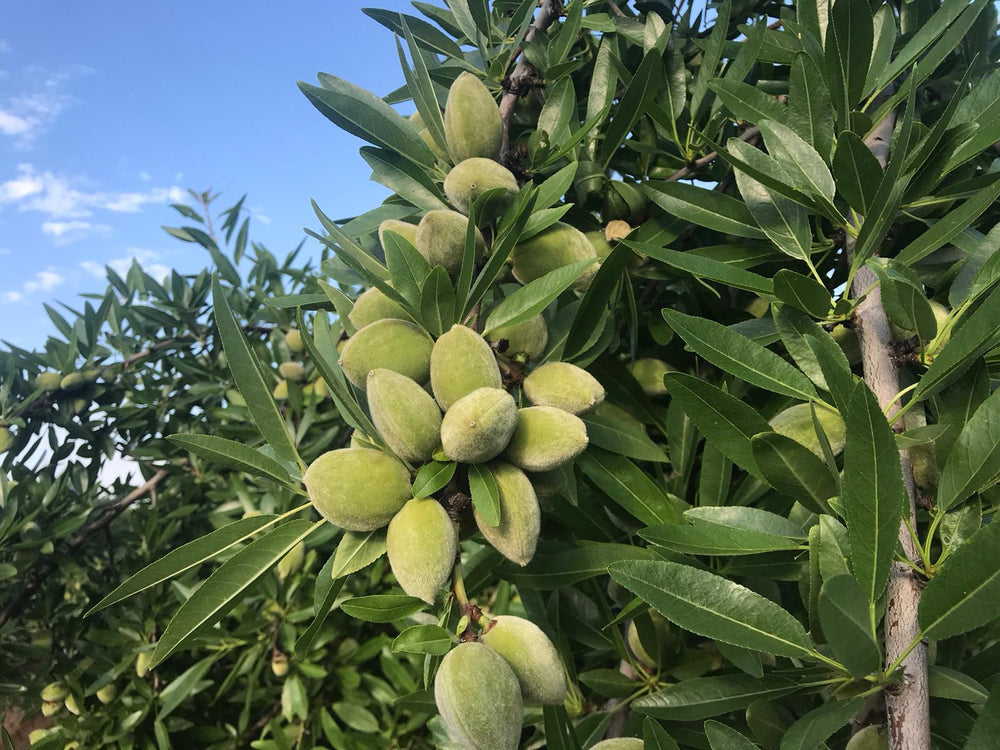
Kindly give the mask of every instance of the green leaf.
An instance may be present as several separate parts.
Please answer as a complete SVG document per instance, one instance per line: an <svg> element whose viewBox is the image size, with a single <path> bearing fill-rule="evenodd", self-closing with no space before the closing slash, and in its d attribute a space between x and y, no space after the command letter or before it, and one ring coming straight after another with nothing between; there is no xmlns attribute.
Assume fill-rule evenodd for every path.
<svg viewBox="0 0 1000 750"><path fill-rule="evenodd" d="M584 546L577 549L551 554L536 554L532 561L524 568L505 565L501 570L501 575L516 585L531 589L549 590L569 585L601 575L607 574L609 565L622 560L645 560L652 556L647 549L628 544L597 543Z"/></svg>
<svg viewBox="0 0 1000 750"><path fill-rule="evenodd" d="M299 88L320 112L340 128L375 145L397 153L419 164L434 166L436 158L412 125L383 100L370 92L335 76L327 74L318 74L322 88L298 81Z"/></svg>
<svg viewBox="0 0 1000 750"><path fill-rule="evenodd" d="M819 615L824 633L837 658L848 668L856 679L860 679L878 669L881 663L881 655L873 628L866 592L853 576L841 575L827 580L823 583L818 602Z"/></svg>
<svg viewBox="0 0 1000 750"><path fill-rule="evenodd" d="M759 679L745 674L731 675L688 679L636 699L631 705L637 712L663 720L686 721L696 721L742 709L760 699L774 700L798 691L800 686L789 678L771 675Z"/></svg>
<svg viewBox="0 0 1000 750"><path fill-rule="evenodd" d="M316 638L322 630L326 620L334 605L347 578L341 578L333 581L330 572L334 558L332 555L317 577L317 584L314 596L314 609L313 620L305 631L299 636L294 645L293 652L298 655L308 654ZM329 587L325 586L325 581L329 581ZM319 585L322 580L324 585Z"/></svg>
<svg viewBox="0 0 1000 750"><path fill-rule="evenodd" d="M713 506L715 507L691 508L685 512L685 517L705 522L746 530L779 535L795 539L805 540L807 535L800 525L782 516L760 508L733 506Z"/></svg>
<svg viewBox="0 0 1000 750"><path fill-rule="evenodd" d="M440 626L426 624L412 626L404 629L392 642L391 650L395 653L401 652L442 656L452 648L452 639L446 630Z"/></svg>
<svg viewBox="0 0 1000 750"><path fill-rule="evenodd" d="M724 724L714 721L706 721L704 727L705 735L712 750L759 750L758 746L753 743L738 731Z"/></svg>
<svg viewBox="0 0 1000 750"><path fill-rule="evenodd" d="M897 264L891 260L883 263L881 259L871 258L865 263L879 276L882 295L882 303L891 321L904 330L913 331L923 340L933 339L937 332L937 322L930 304L925 295L922 284L911 270Z"/></svg>
<svg viewBox="0 0 1000 750"><path fill-rule="evenodd" d="M425 498L430 496L447 485L454 475L457 467L457 462L448 462L432 461L421 466L414 479L412 493L414 498Z"/></svg>
<svg viewBox="0 0 1000 750"><path fill-rule="evenodd" d="M607 127L604 137L602 159L605 166L609 163L620 145L626 138L641 115L648 110L650 105L661 89L663 74L663 62L659 50L654 49L647 52L635 70L634 74L625 91L619 98L614 118Z"/></svg>
<svg viewBox="0 0 1000 750"><path fill-rule="evenodd" d="M810 711L796 721L787 731L780 744L780 750L812 750L820 745L855 716L864 703L864 697L859 696L845 701L829 701Z"/></svg>
<svg viewBox="0 0 1000 750"><path fill-rule="evenodd" d="M993 393L975 412L962 429L947 460L938 485L937 512L943 512L995 483L1000 477L1000 390Z"/></svg>
<svg viewBox="0 0 1000 750"><path fill-rule="evenodd" d="M246 401L251 417L264 438L280 458L300 466L304 466L292 441L291 435L273 400L271 389L267 386L256 357L251 350L234 316L225 293L216 277L212 279L213 299L216 321L229 365L241 394Z"/></svg>
<svg viewBox="0 0 1000 750"><path fill-rule="evenodd" d="M885 587L898 543L899 528L907 501L899 455L892 430L867 384L857 384L846 414L846 438L841 498L850 538L852 568L872 608Z"/></svg>
<svg viewBox="0 0 1000 750"><path fill-rule="evenodd" d="M650 717L646 717L643 723L644 748L651 750L679 750L677 743L673 740L665 729L660 724Z"/></svg>
<svg viewBox="0 0 1000 750"><path fill-rule="evenodd" d="M144 568L121 584L87 612L87 616L158 584L207 561L247 539L262 529L276 522L279 516L263 515L238 520L179 547Z"/></svg>
<svg viewBox="0 0 1000 750"><path fill-rule="evenodd" d="M157 696L160 707L156 714L158 720L163 720L186 700L204 689L208 685L199 685L205 677L208 671L219 658L219 655L213 655L205 658L196 663L168 683Z"/></svg>
<svg viewBox="0 0 1000 750"><path fill-rule="evenodd" d="M577 464L586 476L612 500L643 524L649 526L667 523L677 523L680 519L679 513L668 497L666 492L626 457L614 454L591 446L575 460Z"/></svg>
<svg viewBox="0 0 1000 750"><path fill-rule="evenodd" d="M921 378L913 395L913 400L917 401L932 395L958 378L976 362L979 357L993 347L1000 336L1000 287L997 287L953 334L951 338L938 354L928 369Z"/></svg>
<svg viewBox="0 0 1000 750"><path fill-rule="evenodd" d="M455 60L464 61L461 49L454 41L436 27L420 18L402 13L374 8L362 8L363 13L397 34L403 35L404 31L404 23L418 44L429 51L443 54Z"/></svg>
<svg viewBox="0 0 1000 750"><path fill-rule="evenodd" d="M275 566L292 548L325 522L314 523L303 520L294 520L277 527L245 547L224 563L205 581L177 611L157 643L151 661L151 667L155 667L188 641L200 628L209 626L217 622L239 601L239 597L252 585Z"/></svg>
<svg viewBox="0 0 1000 750"><path fill-rule="evenodd" d="M996 737L1000 735L1000 683L994 682L988 698L973 726L963 750L991 750L995 744Z"/></svg>
<svg viewBox="0 0 1000 750"><path fill-rule="evenodd" d="M766 120L758 123L766 146L771 155L791 178L793 186L832 202L836 187L828 166L816 149L804 140L792 129L778 122Z"/></svg>
<svg viewBox="0 0 1000 750"><path fill-rule="evenodd" d="M384 528L368 532L344 531L333 558L332 566L329 573L332 580L336 580L347 576L364 568L381 557L386 552L386 531Z"/></svg>
<svg viewBox="0 0 1000 750"><path fill-rule="evenodd" d="M834 111L825 77L815 60L804 52L797 52L793 58L789 79L789 89L787 109L787 123L814 148L827 161L832 150L834 125Z"/></svg>
<svg viewBox="0 0 1000 750"><path fill-rule="evenodd" d="M724 233L746 238L759 239L766 236L757 225L751 213L744 202L715 191L679 182L669 182L647 181L640 186L650 200L669 214L698 225Z"/></svg>
<svg viewBox="0 0 1000 750"><path fill-rule="evenodd" d="M500 495L496 481L492 473L486 464L473 463L468 465L468 479L473 505L477 513L488 526L495 527L499 525L501 520Z"/></svg>
<svg viewBox="0 0 1000 750"><path fill-rule="evenodd" d="M651 440L645 430L615 417L590 413L580 416L586 426L590 445L624 456L638 460L666 463L669 459L663 449Z"/></svg>
<svg viewBox="0 0 1000 750"><path fill-rule="evenodd" d="M235 441L212 435L179 434L167 437L174 443L218 464L257 476L269 477L289 487L298 488L281 464L260 451Z"/></svg>
<svg viewBox="0 0 1000 750"><path fill-rule="evenodd" d="M594 261L585 260L555 269L519 288L506 298L492 310L486 321L483 331L486 335L497 328L516 324L532 318L547 307L578 278Z"/></svg>
<svg viewBox="0 0 1000 750"><path fill-rule="evenodd" d="M813 651L813 644L798 620L778 605L753 591L709 572L666 561L625 561L612 564L608 569L615 581L647 602L670 621L693 633L749 649L797 658L809 658Z"/></svg>
<svg viewBox="0 0 1000 750"><path fill-rule="evenodd" d="M830 11L829 23L826 30L825 53L828 80L831 84L832 98L839 112L841 128L846 129L848 114L861 100L865 92L865 86L874 40L874 28L872 10L867 0L835 0Z"/></svg>
<svg viewBox="0 0 1000 750"><path fill-rule="evenodd" d="M634 256L626 246L619 246L602 262L597 272L589 284L583 297L566 338L562 354L563 360L572 360L589 351L594 335L605 326L608 317L606 313L609 304L613 305L628 264Z"/></svg>
<svg viewBox="0 0 1000 750"><path fill-rule="evenodd" d="M772 242L785 254L797 259L808 261L811 255L812 234L806 209L783 196L739 169L735 169L736 183L747 206L756 223ZM730 141L729 148L738 150L737 156L747 156L739 148L740 141Z"/></svg>
<svg viewBox="0 0 1000 750"><path fill-rule="evenodd" d="M386 623L397 621L421 611L426 607L426 603L417 598L400 594L385 594L356 597L343 601L340 608L350 616L367 622Z"/></svg>
<svg viewBox="0 0 1000 750"><path fill-rule="evenodd" d="M883 175L882 167L869 148L859 136L849 131L844 131L838 138L833 164L833 171L836 178L837 190L851 207L863 215L867 215L872 204Z"/></svg>
<svg viewBox="0 0 1000 750"><path fill-rule="evenodd" d="M976 704L983 704L988 700L988 694L986 688L978 681L963 673L940 665L931 665L928 670L928 691L931 697L960 701Z"/></svg>
<svg viewBox="0 0 1000 750"><path fill-rule="evenodd" d="M442 266L434 266L422 285L420 305L421 320L426 330L434 336L439 336L448 331L456 321L454 314L456 306L456 293L446 269Z"/></svg>
<svg viewBox="0 0 1000 750"><path fill-rule="evenodd" d="M982 528L952 554L928 583L919 604L918 614L924 637L941 640L969 631L1000 617L1000 523L990 523Z"/></svg>
<svg viewBox="0 0 1000 750"><path fill-rule="evenodd" d="M662 314L667 323L697 354L729 374L756 386L781 394L808 401L817 397L816 390L806 376L779 356L757 343L710 319L687 315L664 307Z"/></svg>
<svg viewBox="0 0 1000 750"><path fill-rule="evenodd" d="M701 522L685 525L669 525L653 526L642 530L639 534L653 544L687 555L728 556L748 555L785 550L796 550L801 548L801 542L778 535Z"/></svg>
<svg viewBox="0 0 1000 750"><path fill-rule="evenodd" d="M824 319L829 315L832 304L831 295L827 288L812 277L802 275L788 269L780 269L774 277L774 294L782 301L816 318Z"/></svg>
<svg viewBox="0 0 1000 750"><path fill-rule="evenodd" d="M599 695L610 698L624 698L636 690L638 684L624 675L620 671L612 669L594 669L580 673L578 677L579 681Z"/></svg>
<svg viewBox="0 0 1000 750"><path fill-rule="evenodd" d="M766 120L781 121L786 119L785 106L775 98L756 87L743 82L726 78L711 80L708 85L737 119L751 123L759 123Z"/></svg>
<svg viewBox="0 0 1000 750"><path fill-rule="evenodd" d="M753 456L751 438L758 433L770 431L770 427L756 409L712 385L692 376L680 373L669 373L664 376L664 382L669 393L708 441L732 461L758 478L764 478Z"/></svg>
<svg viewBox="0 0 1000 750"><path fill-rule="evenodd" d="M690 250L682 253L651 244L624 240L623 243L635 250L667 265L690 274L700 279L706 279L767 296L774 294L773 286L770 279L718 260L700 255L697 250Z"/></svg>
<svg viewBox="0 0 1000 750"><path fill-rule="evenodd" d="M369 147L362 147L359 153L372 170L371 179L388 188L406 201L423 210L440 210L449 208L439 187L428 175L423 167L411 161L394 151Z"/></svg>
<svg viewBox="0 0 1000 750"><path fill-rule="evenodd" d="M818 514L832 513L828 500L838 494L839 490L836 479L821 459L805 446L786 436L773 432L763 432L752 437L751 444L754 459L766 482L783 494L802 503L808 509Z"/></svg>

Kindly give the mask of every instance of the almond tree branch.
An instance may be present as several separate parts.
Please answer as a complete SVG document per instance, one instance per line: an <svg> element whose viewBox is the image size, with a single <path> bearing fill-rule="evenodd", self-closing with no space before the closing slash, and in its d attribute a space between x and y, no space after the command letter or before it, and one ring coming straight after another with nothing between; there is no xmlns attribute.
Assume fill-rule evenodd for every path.
<svg viewBox="0 0 1000 750"><path fill-rule="evenodd" d="M527 60L521 49L515 51L516 64L514 69L504 82L504 93L499 105L502 127L501 163L505 162L509 149L509 127L518 98L530 90L535 71L533 67ZM542 32L557 20L562 11L562 2L558 0L541 0L540 9L524 37L524 41L529 42L540 32Z"/></svg>
<svg viewBox="0 0 1000 750"><path fill-rule="evenodd" d="M891 419L900 408L899 402L894 400L900 388L898 365L892 355L893 339L889 321L883 306L877 276L865 265L855 273L852 289L854 295L868 294L855 310L854 321L861 348L865 380L883 409L892 404L887 416ZM891 750L930 750L929 701L926 644L922 643L911 651L902 664L903 676L901 683L886 690L886 705ZM884 623L886 665L892 664L919 635L918 610L923 584L917 572L906 563L894 562L890 574ZM889 143L896 120L895 113L891 112L866 138L866 143L884 169L888 161ZM908 451L902 449L900 456L909 506L909 522L916 528L917 493ZM905 524L900 523L899 537L903 552L913 562L919 562L919 552ZM848 257L853 259L855 239L848 236L845 246ZM902 431L904 425L900 421L894 428Z"/></svg>

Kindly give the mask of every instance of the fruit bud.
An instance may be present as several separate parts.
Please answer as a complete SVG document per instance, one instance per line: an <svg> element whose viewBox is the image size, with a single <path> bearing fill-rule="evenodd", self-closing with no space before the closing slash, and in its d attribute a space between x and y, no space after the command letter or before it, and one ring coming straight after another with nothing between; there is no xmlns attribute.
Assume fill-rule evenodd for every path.
<svg viewBox="0 0 1000 750"><path fill-rule="evenodd" d="M82 373L78 372L72 372L63 377L60 382L60 388L67 391L74 390L81 387L85 384L85 379Z"/></svg>
<svg viewBox="0 0 1000 750"><path fill-rule="evenodd" d="M59 712L64 706L63 701L55 702L43 701L41 705L41 712L44 717L49 717Z"/></svg>
<svg viewBox="0 0 1000 750"><path fill-rule="evenodd" d="M494 160L499 156L502 140L502 124L499 109L491 93L479 78L468 72L462 72L450 86L444 114L444 127L447 146L456 163L475 156Z"/></svg>
<svg viewBox="0 0 1000 750"><path fill-rule="evenodd" d="M492 349L477 333L457 323L434 343L430 358L430 379L433 392L438 403L446 412L459 399L480 388L500 388L502 384L501 374Z"/></svg>
<svg viewBox="0 0 1000 750"><path fill-rule="evenodd" d="M384 248L386 243L384 235L386 231L391 231L398 234L408 241L411 245L415 245L416 225L403 221L395 219L386 219L379 224L378 233L380 245Z"/></svg>
<svg viewBox="0 0 1000 750"><path fill-rule="evenodd" d="M355 301L352 309L348 316L349 320L359 329L379 320L388 319L395 319L410 320L403 307L376 287L371 287L360 295Z"/></svg>
<svg viewBox="0 0 1000 750"><path fill-rule="evenodd" d="M590 411L604 401L605 389L590 373L575 365L564 362L549 362L535 369L523 382L524 393L535 406L550 406L578 415Z"/></svg>
<svg viewBox="0 0 1000 750"><path fill-rule="evenodd" d="M302 382L305 378L305 369L302 363L289 361L280 363L278 369L281 376L287 380L297 382Z"/></svg>
<svg viewBox="0 0 1000 750"><path fill-rule="evenodd" d="M287 400L289 394L288 381L284 380L280 380L275 386L272 392L273 398L277 401Z"/></svg>
<svg viewBox="0 0 1000 750"><path fill-rule="evenodd" d="M6 426L0 426L0 453L3 453L9 450L14 443L14 435Z"/></svg>
<svg viewBox="0 0 1000 750"><path fill-rule="evenodd" d="M301 334L297 329L292 329L285 333L285 342L291 352L300 353L304 351L304 346Z"/></svg>
<svg viewBox="0 0 1000 750"><path fill-rule="evenodd" d="M300 570L303 565L305 557L305 548L304 543L300 541L278 562L277 568L279 579L283 581Z"/></svg>
<svg viewBox="0 0 1000 750"><path fill-rule="evenodd" d="M629 738L615 738L603 740L592 746L590 750L643 750L645 742L641 739L628 737Z"/></svg>
<svg viewBox="0 0 1000 750"><path fill-rule="evenodd" d="M109 684L104 686L96 691L96 696L102 704L108 704L113 701L117 694L117 690L114 684Z"/></svg>
<svg viewBox="0 0 1000 750"><path fill-rule="evenodd" d="M664 374L675 371L673 367L659 359L649 358L643 358L636 360L627 366L629 370L647 396L661 396L666 394L666 388L663 382Z"/></svg>
<svg viewBox="0 0 1000 750"><path fill-rule="evenodd" d="M46 685L42 690L40 694L41 699L46 702L60 702L64 700L69 693L68 688L61 683L55 682Z"/></svg>
<svg viewBox="0 0 1000 750"><path fill-rule="evenodd" d="M486 337L490 342L498 344L505 339L507 343L506 348L501 352L504 356L510 359L523 355L529 360L537 359L544 352L548 342L548 328L543 316L539 314L522 322L493 329Z"/></svg>
<svg viewBox="0 0 1000 750"><path fill-rule="evenodd" d="M441 209L428 211L421 220L416 230L416 248L431 266L442 265L451 276L457 274L461 267L465 251L466 238L469 220L466 216L456 211ZM485 242L480 230L475 228L475 247L474 260L483 257L486 251Z"/></svg>
<svg viewBox="0 0 1000 750"><path fill-rule="evenodd" d="M80 716L81 712L81 709L73 693L69 693L64 700L64 705L69 712L76 716Z"/></svg>
<svg viewBox="0 0 1000 750"><path fill-rule="evenodd" d="M282 678L289 672L289 660L287 654L277 650L274 650L272 654L271 665L271 670L275 677Z"/></svg>
<svg viewBox="0 0 1000 750"><path fill-rule="evenodd" d="M808 448L819 457L823 459L823 451L813 423L811 405L807 403L794 405L780 412L769 421L771 428L776 432L792 439ZM846 436L846 426L838 411L830 407L816 403L816 417L829 442L834 455L839 455L844 448Z"/></svg>
<svg viewBox="0 0 1000 750"><path fill-rule="evenodd" d="M443 449L449 459L465 463L476 463L488 461L501 453L508 444L518 422L518 409L512 396L500 388L479 388L455 402L445 414L441 427L441 441Z"/></svg>
<svg viewBox="0 0 1000 750"><path fill-rule="evenodd" d="M136 674L139 678L143 678L147 675L151 661L151 654L146 651L141 651L137 656L135 666Z"/></svg>
<svg viewBox="0 0 1000 750"><path fill-rule="evenodd" d="M333 524L350 531L371 531L385 526L411 496L410 473L398 459L376 450L360 448L347 448L326 452L311 463L303 478L310 501L321 515Z"/></svg>
<svg viewBox="0 0 1000 750"><path fill-rule="evenodd" d="M500 523L494 527L485 523L477 511L473 513L479 530L491 545L506 558L522 566L530 562L535 552L540 529L540 511L537 497L531 482L521 470L507 463L497 461L490 464L489 468L496 482L500 500Z"/></svg>
<svg viewBox="0 0 1000 750"><path fill-rule="evenodd" d="M407 594L421 599L429 604L433 604L436 595L446 583L454 565L457 552L457 542L455 530L446 510L433 498L410 499L393 518L388 527L386 539L387 556L392 570L400 585Z"/></svg>
<svg viewBox="0 0 1000 750"><path fill-rule="evenodd" d="M481 643L467 642L459 645L445 655L436 674L434 687L435 701L451 740L461 747L471 750L517 750L521 734L523 703L519 683L513 671L499 654Z"/></svg>
<svg viewBox="0 0 1000 750"><path fill-rule="evenodd" d="M369 371L379 368L385 368L402 374L421 384L428 380L430 371L430 359L433 341L425 331L411 322L395 319L385 319L374 322L360 330L348 340L341 353L340 362L343 372L355 386L364 389Z"/></svg>
<svg viewBox="0 0 1000 750"><path fill-rule="evenodd" d="M585 268L573 283L570 288L581 291L585 290L598 270L597 253L594 247L586 236L576 228L562 222L557 222L552 226L516 245L511 255L513 276L520 282L526 284L558 268L592 258L595 262Z"/></svg>
<svg viewBox="0 0 1000 750"><path fill-rule="evenodd" d="M563 665L555 647L549 638L537 625L526 619L514 616L500 616L492 620L480 641L500 654L512 669L520 684L524 701L549 705L562 705L566 695L566 683Z"/></svg>
<svg viewBox="0 0 1000 750"><path fill-rule="evenodd" d="M52 372L42 372L35 378L35 387L47 392L55 391L59 389L62 378L58 373Z"/></svg>
<svg viewBox="0 0 1000 750"><path fill-rule="evenodd" d="M399 457L412 463L428 461L439 444L442 415L437 403L421 386L411 379L390 370L380 368L370 371L367 381L367 391L369 407L374 424L390 449Z"/></svg>
<svg viewBox="0 0 1000 750"><path fill-rule="evenodd" d="M541 472L552 470L578 456L587 447L588 439L585 425L579 417L557 408L544 406L523 408L518 411L516 428L503 455L504 459L526 471Z"/></svg>
<svg viewBox="0 0 1000 750"><path fill-rule="evenodd" d="M516 179L512 172L498 163L490 159L475 157L459 162L450 170L444 181L444 188L447 198L455 208L467 216L472 203L481 195L491 190L499 188L506 191L500 203L504 207L510 203L519 190Z"/></svg>

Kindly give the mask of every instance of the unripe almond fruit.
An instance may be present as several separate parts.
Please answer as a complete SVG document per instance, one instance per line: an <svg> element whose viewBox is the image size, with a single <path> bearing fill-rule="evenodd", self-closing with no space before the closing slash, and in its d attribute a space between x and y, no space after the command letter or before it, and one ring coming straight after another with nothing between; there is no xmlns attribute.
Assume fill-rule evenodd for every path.
<svg viewBox="0 0 1000 750"><path fill-rule="evenodd" d="M427 382L430 372L430 356L434 342L425 331L411 322L395 319L382 319L364 327L348 340L341 353L340 363L346 377L359 388L364 388L368 374L372 369L383 368L400 373L421 384Z"/></svg>
<svg viewBox="0 0 1000 750"><path fill-rule="evenodd" d="M517 677L502 657L483 643L467 642L459 645L445 655L436 675L434 688L435 702L451 740L461 747L471 750L517 750L521 733L523 702Z"/></svg>
<svg viewBox="0 0 1000 750"><path fill-rule="evenodd" d="M845 747L845 750L888 750L889 746L887 733L883 727L870 725L863 728L852 736Z"/></svg>
<svg viewBox="0 0 1000 750"><path fill-rule="evenodd" d="M285 333L285 342L291 352L298 353L303 352L304 346L300 331L296 329L291 329Z"/></svg>
<svg viewBox="0 0 1000 750"><path fill-rule="evenodd" d="M489 467L498 487L500 502L500 523L496 526L491 526L483 521L478 512L473 512L479 530L491 545L506 558L522 566L526 565L534 556L540 531L540 510L534 487L526 475L516 467L500 461L494 461Z"/></svg>
<svg viewBox="0 0 1000 750"><path fill-rule="evenodd" d="M605 399L605 389L590 373L575 365L565 362L549 362L535 369L523 382L523 388L526 396L535 406L550 406L578 415L591 411Z"/></svg>
<svg viewBox="0 0 1000 750"><path fill-rule="evenodd" d="M272 392L273 398L277 401L287 400L289 394L288 381L286 380L280 380L275 386Z"/></svg>
<svg viewBox="0 0 1000 750"><path fill-rule="evenodd" d="M428 211L421 220L417 228L415 244L416 248L431 266L442 265L450 275L459 273L464 256L469 219L466 216L456 211L441 209ZM486 251L485 241L480 230L474 228L475 244L474 260L483 257Z"/></svg>
<svg viewBox="0 0 1000 750"><path fill-rule="evenodd" d="M771 428L776 432L792 439L808 448L819 457L823 459L823 451L813 423L811 405L807 403L794 405L780 412L769 421ZM844 448L846 436L846 426L838 411L830 407L815 403L817 419L829 442L834 455L839 455Z"/></svg>
<svg viewBox="0 0 1000 750"><path fill-rule="evenodd" d="M62 378L58 373L52 372L42 372L35 378L35 387L47 392L55 391L59 389Z"/></svg>
<svg viewBox="0 0 1000 750"><path fill-rule="evenodd" d="M459 399L480 388L500 388L502 384L501 374L492 349L477 333L457 323L434 343L430 358L430 379L433 393L441 408L447 411Z"/></svg>
<svg viewBox="0 0 1000 750"><path fill-rule="evenodd" d="M146 651L141 651L137 656L135 664L135 668L136 674L140 679L147 675L151 661L151 654Z"/></svg>
<svg viewBox="0 0 1000 750"><path fill-rule="evenodd" d="M72 372L63 377L60 382L60 388L67 391L74 390L84 385L86 381L82 373L78 372Z"/></svg>
<svg viewBox="0 0 1000 750"><path fill-rule="evenodd" d="M368 402L373 422L387 445L397 456L412 463L427 461L440 443L441 411L434 399L418 384L410 378L390 370L380 368L370 371L367 381Z"/></svg>
<svg viewBox="0 0 1000 750"><path fill-rule="evenodd" d="M386 219L380 223L378 230L378 234L380 245L384 248L386 244L385 237L385 232L392 231L406 239L411 245L415 245L416 225L397 219Z"/></svg>
<svg viewBox="0 0 1000 750"><path fill-rule="evenodd" d="M662 396L666 394L666 388L663 382L663 377L666 373L673 372L674 368L662 360L651 358L640 358L628 365L628 369L648 397Z"/></svg>
<svg viewBox="0 0 1000 750"><path fill-rule="evenodd" d="M394 575L405 592L431 604L448 579L455 564L457 549L456 533L452 522L442 505L432 498L410 499L393 518L388 527L386 539L387 556Z"/></svg>
<svg viewBox="0 0 1000 750"><path fill-rule="evenodd" d="M498 351L506 357L512 359L521 355L530 360L537 359L544 352L548 342L548 327L542 315L538 314L527 320L512 325L496 328L489 332L486 337L491 343L499 344L506 340L506 347Z"/></svg>
<svg viewBox="0 0 1000 750"><path fill-rule="evenodd" d="M348 316L350 320L358 330L378 320L387 319L394 319L411 320L401 305L387 296L379 288L371 287L360 295L355 301L352 309Z"/></svg>
<svg viewBox="0 0 1000 750"><path fill-rule="evenodd" d="M296 382L300 382L305 379L305 369L302 363L289 361L280 363L278 367L280 375L287 380Z"/></svg>
<svg viewBox="0 0 1000 750"><path fill-rule="evenodd" d="M490 91L478 77L468 72L462 72L450 86L444 114L444 126L447 145L453 159L457 162L473 157L496 159L499 155L502 139L502 124L499 109Z"/></svg>
<svg viewBox="0 0 1000 750"><path fill-rule="evenodd" d="M534 623L524 618L513 616L500 616L491 621L480 641L499 653L513 670L520 683L523 701L548 705L562 705L566 695L566 683L563 665L556 648L546 634Z"/></svg>
<svg viewBox="0 0 1000 750"><path fill-rule="evenodd" d="M321 515L333 524L350 531L371 531L385 526L411 496L410 476L405 466L396 458L376 450L360 448L348 448L328 451L312 462L303 478L310 501Z"/></svg>
<svg viewBox="0 0 1000 750"><path fill-rule="evenodd" d="M40 694L41 699L46 702L60 702L64 700L69 693L68 689L63 683L54 682L46 685L42 690Z"/></svg>
<svg viewBox="0 0 1000 750"><path fill-rule="evenodd" d="M276 650L272 653L271 666L272 673L279 678L286 676L289 670L289 660L287 654Z"/></svg>
<svg viewBox="0 0 1000 750"><path fill-rule="evenodd" d="M117 690L114 684L109 684L104 686L96 691L96 696L101 703L106 705L113 701L117 694Z"/></svg>
<svg viewBox="0 0 1000 750"><path fill-rule="evenodd" d="M577 290L585 290L598 270L597 253L590 241L582 232L568 224L562 222L558 222L543 231L516 245L511 255L513 276L520 282L526 284L558 268L591 258L595 262L583 270L570 287Z"/></svg>
<svg viewBox="0 0 1000 750"><path fill-rule="evenodd" d="M443 449L449 459L464 463L476 463L488 461L501 453L507 446L518 422L518 409L512 396L500 388L479 388L455 402L445 414L441 427L441 441Z"/></svg>
<svg viewBox="0 0 1000 750"><path fill-rule="evenodd" d="M504 199L500 203L508 206L519 190L516 179L512 172L492 159L473 157L460 162L450 170L444 181L444 188L447 198L455 208L467 216L471 205L480 195L494 189L506 190Z"/></svg>
<svg viewBox="0 0 1000 750"><path fill-rule="evenodd" d="M641 739L628 737L630 738L614 738L601 741L591 747L591 750L643 750L645 742Z"/></svg>
<svg viewBox="0 0 1000 750"><path fill-rule="evenodd" d="M557 408L544 406L521 408L517 415L517 426L503 455L505 460L526 471L539 472L549 471L575 458L587 447L588 439L585 425L579 417Z"/></svg>
<svg viewBox="0 0 1000 750"><path fill-rule="evenodd" d="M14 442L14 434L6 427L0 425L0 454L8 451Z"/></svg>

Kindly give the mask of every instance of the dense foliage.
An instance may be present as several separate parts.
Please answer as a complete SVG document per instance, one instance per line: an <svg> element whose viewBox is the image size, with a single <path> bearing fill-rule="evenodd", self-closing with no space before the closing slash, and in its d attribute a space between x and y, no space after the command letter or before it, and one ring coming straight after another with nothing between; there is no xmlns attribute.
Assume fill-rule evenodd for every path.
<svg viewBox="0 0 1000 750"><path fill-rule="evenodd" d="M201 226L169 230L210 250L217 273L160 285L137 269L60 331L43 354L3 353L3 421L13 426L3 498L3 572L23 579L11 591L2 633L11 670L41 663L81 717L62 714L40 745L301 747L596 747L645 748L990 747L1000 705L996 692L1000 555L993 518L1000 475L1000 400L993 388L1000 334L1000 180L993 146L1000 138L997 12L987 1L721 3L706 10L658 3L450 0L446 9L415 2L422 17L370 9L368 15L395 33L406 85L382 99L330 74L299 87L324 117L370 143L360 153L393 196L367 213L342 222L331 207L315 207L325 256L318 274L257 251L246 281L237 272L247 240L238 205L224 215L231 257L218 248L205 211L178 209ZM118 453L136 458L157 491L107 529L61 548L104 497L93 456ZM55 426L83 445L52 432L40 468L24 457ZM47 391L41 369L84 374ZM121 695L100 711L92 695L114 681ZM113 591L108 577L160 559ZM68 591L46 582L32 598L35 577L56 571ZM132 677L139 650L153 670ZM390 105L407 102L417 109L408 120Z"/></svg>

